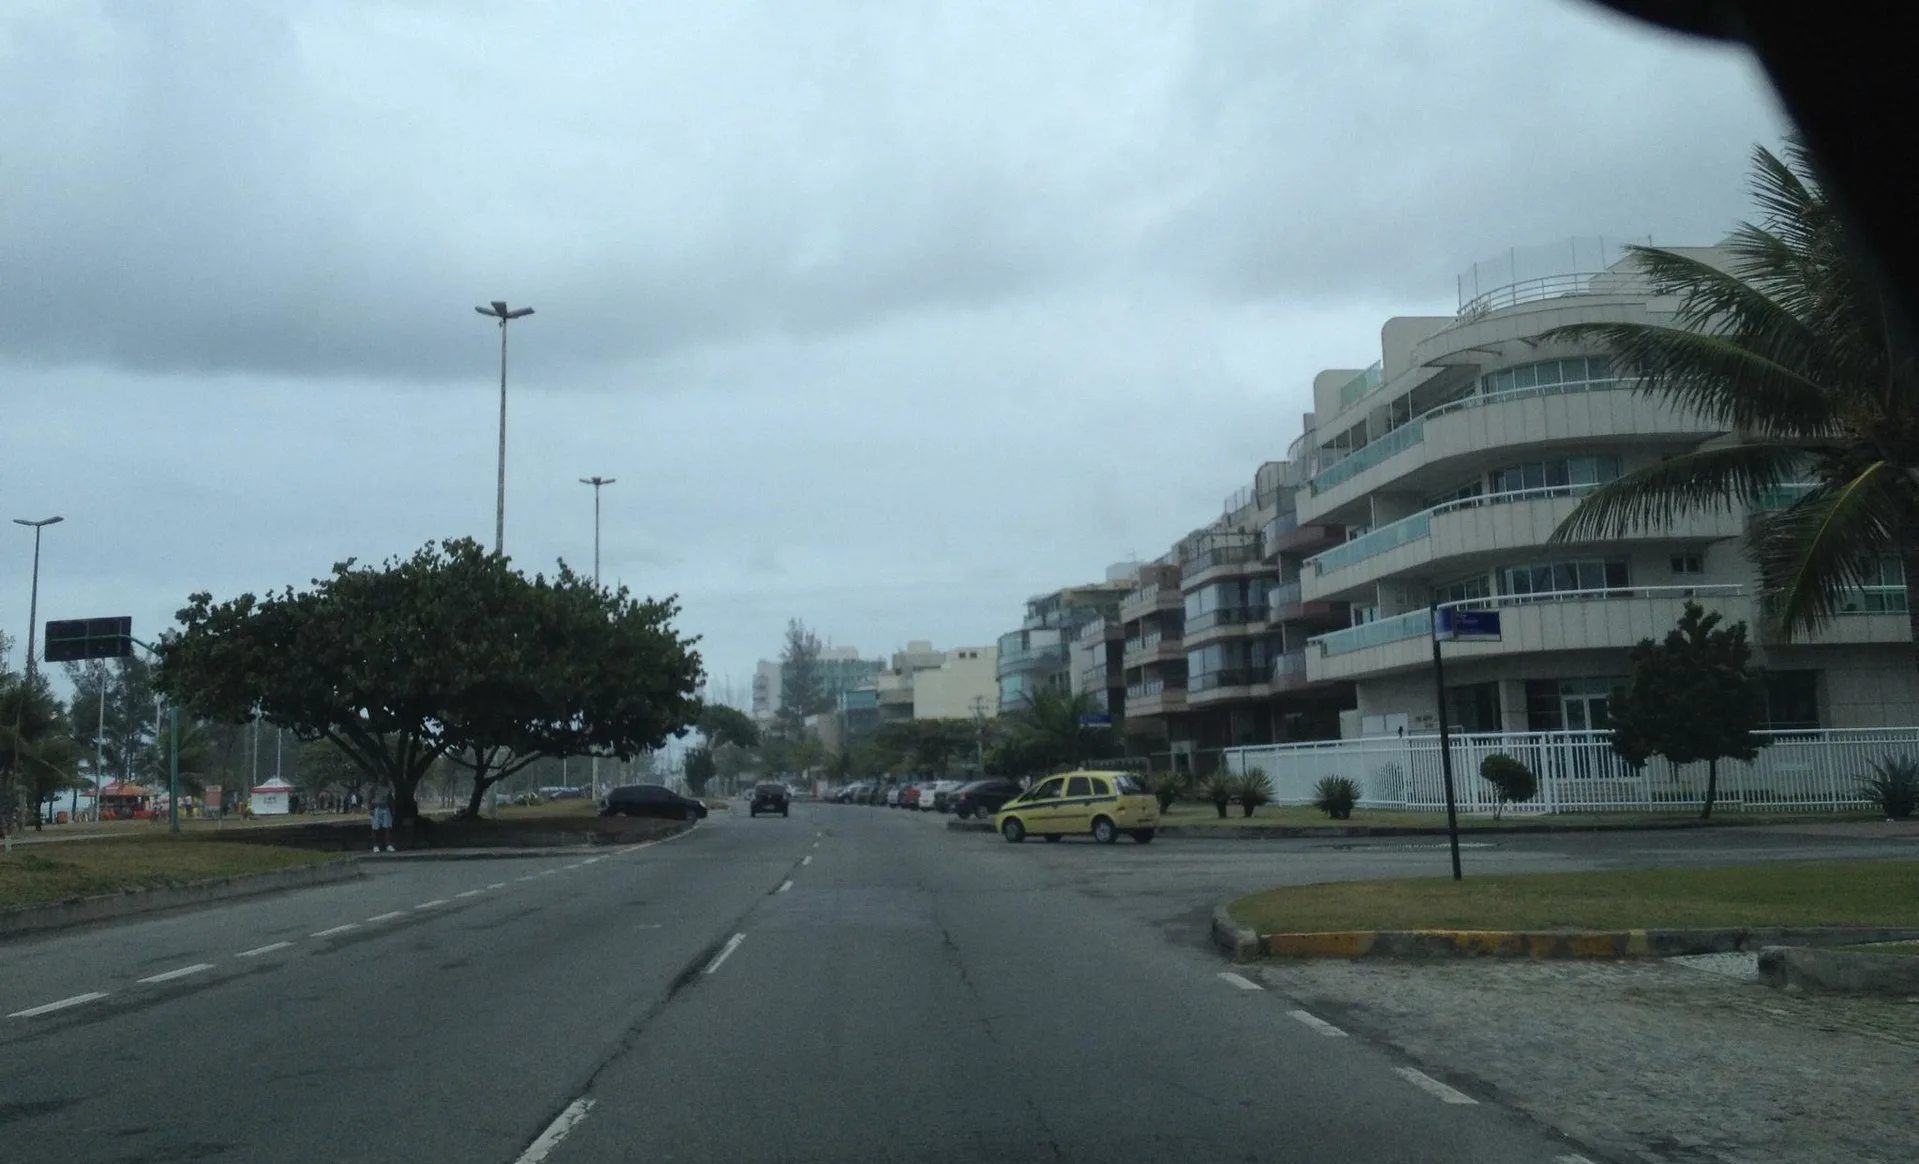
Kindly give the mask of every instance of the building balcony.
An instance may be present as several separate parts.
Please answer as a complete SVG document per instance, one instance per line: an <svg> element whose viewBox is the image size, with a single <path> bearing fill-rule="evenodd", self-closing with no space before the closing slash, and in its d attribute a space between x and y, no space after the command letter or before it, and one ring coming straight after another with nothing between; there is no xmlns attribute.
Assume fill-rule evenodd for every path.
<svg viewBox="0 0 1919 1164"><path fill-rule="evenodd" d="M1183 600L1179 586L1155 582L1144 585L1128 593L1122 601L1119 610L1122 622L1131 622L1153 612L1181 609Z"/></svg>
<svg viewBox="0 0 1919 1164"><path fill-rule="evenodd" d="M1218 545L1202 550L1181 563L1181 590L1190 592L1212 581L1258 573L1269 569L1262 560L1258 539L1249 535L1245 541L1226 545Z"/></svg>
<svg viewBox="0 0 1919 1164"><path fill-rule="evenodd" d="M997 672L1001 676L1037 671L1056 670L1067 665L1069 645L1062 643L1037 645L1009 650L1002 647L997 661Z"/></svg>
<svg viewBox="0 0 1919 1164"><path fill-rule="evenodd" d="M1305 689L1311 682L1307 669L1306 651L1285 653L1273 660L1269 680L1270 691L1276 693Z"/></svg>
<svg viewBox="0 0 1919 1164"><path fill-rule="evenodd" d="M1287 513L1267 523L1262 529L1263 559L1271 563L1284 553L1306 554L1318 552L1343 540L1343 531L1341 527L1324 523L1299 524L1296 513Z"/></svg>
<svg viewBox="0 0 1919 1164"><path fill-rule="evenodd" d="M1124 666L1131 668L1157 662L1177 661L1184 658L1185 648L1182 638L1176 635L1166 636L1154 633L1126 642L1123 657Z"/></svg>
<svg viewBox="0 0 1919 1164"><path fill-rule="evenodd" d="M881 706L901 704L911 707L914 697L911 686L880 688L878 693L878 701Z"/></svg>
<svg viewBox="0 0 1919 1164"><path fill-rule="evenodd" d="M1233 700L1263 698L1270 694L1269 682L1271 673L1269 667L1228 668L1226 669L1189 675L1187 689L1187 705L1193 707L1205 706Z"/></svg>
<svg viewBox="0 0 1919 1164"><path fill-rule="evenodd" d="M1598 487L1592 483L1485 494L1447 502L1386 525L1307 560L1302 571L1302 599L1312 601L1358 591L1376 581L1427 568L1435 563L1478 556L1495 556L1514 549L1544 547L1581 498ZM1738 536L1742 531L1741 519L1731 513L1717 512L1693 515L1656 534L1632 539L1636 541L1710 541Z"/></svg>
<svg viewBox="0 0 1919 1164"><path fill-rule="evenodd" d="M1265 633L1267 618L1267 609L1252 607L1216 608L1187 619L1181 642L1183 650L1188 651L1211 642L1226 638Z"/></svg>
<svg viewBox="0 0 1919 1164"><path fill-rule="evenodd" d="M1292 622L1311 625L1341 624L1348 615L1347 603L1319 600L1303 600L1301 580L1295 578L1268 591L1268 625Z"/></svg>
<svg viewBox="0 0 1919 1164"><path fill-rule="evenodd" d="M1153 678L1128 685L1126 696L1126 708L1129 717L1141 717L1162 715L1183 710L1186 705L1187 689L1182 686L1167 684L1163 679Z"/></svg>
<svg viewBox="0 0 1919 1164"><path fill-rule="evenodd" d="M1488 450L1512 447L1534 448L1626 440L1636 443L1692 444L1723 433L1717 422L1632 393L1630 380L1606 378L1563 382L1471 395L1432 408L1319 471L1299 497L1298 523L1306 525L1381 488L1440 486L1446 464L1470 457L1482 460Z"/></svg>

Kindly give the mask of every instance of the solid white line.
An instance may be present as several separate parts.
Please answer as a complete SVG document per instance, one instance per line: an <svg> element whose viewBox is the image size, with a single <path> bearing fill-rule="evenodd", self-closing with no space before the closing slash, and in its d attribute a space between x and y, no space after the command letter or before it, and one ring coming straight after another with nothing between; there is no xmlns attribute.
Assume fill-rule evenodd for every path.
<svg viewBox="0 0 1919 1164"><path fill-rule="evenodd" d="M1589 1158L1576 1154L1567 1154L1555 1158L1555 1164L1594 1164Z"/></svg>
<svg viewBox="0 0 1919 1164"><path fill-rule="evenodd" d="M446 903L446 899L434 899L422 903L412 907L414 911L422 910L438 906Z"/></svg>
<svg viewBox="0 0 1919 1164"><path fill-rule="evenodd" d="M1330 1037L1347 1037L1347 1033L1341 1029L1303 1010L1292 1010L1288 1012L1291 1017L1321 1034Z"/></svg>
<svg viewBox="0 0 1919 1164"><path fill-rule="evenodd" d="M552 875L560 870L554 869L547 869L536 875L542 877Z"/></svg>
<svg viewBox="0 0 1919 1164"><path fill-rule="evenodd" d="M802 862L802 866L809 866L813 858L810 854L803 858Z"/></svg>
<svg viewBox="0 0 1919 1164"><path fill-rule="evenodd" d="M141 984L154 984L183 978L213 968L213 964L207 963L200 963L139 979Z"/></svg>
<svg viewBox="0 0 1919 1164"><path fill-rule="evenodd" d="M394 910L368 918L368 922L380 922L403 916L408 911L402 910Z"/></svg>
<svg viewBox="0 0 1919 1164"><path fill-rule="evenodd" d="M722 949L702 972L707 975L713 974L738 947L745 937L744 933L736 933L728 941Z"/></svg>
<svg viewBox="0 0 1919 1164"><path fill-rule="evenodd" d="M582 1121L594 1104L594 1100L582 1097L569 1104L528 1147L516 1160L514 1164L540 1164L565 1137Z"/></svg>
<svg viewBox="0 0 1919 1164"><path fill-rule="evenodd" d="M289 947L294 943L290 941L280 941L238 953L234 957L251 957Z"/></svg>
<svg viewBox="0 0 1919 1164"><path fill-rule="evenodd" d="M1412 1067L1400 1067L1394 1069L1395 1073L1447 1104L1462 1105L1476 1105L1478 1101Z"/></svg>
<svg viewBox="0 0 1919 1164"><path fill-rule="evenodd" d="M468 898L477 895L484 891L480 889L473 889L456 894L456 898Z"/></svg>
<svg viewBox="0 0 1919 1164"><path fill-rule="evenodd" d="M792 879L787 879L781 884L776 892L782 893L788 891L792 887L793 883Z"/></svg>
<svg viewBox="0 0 1919 1164"><path fill-rule="evenodd" d="M489 889L498 889L506 887L506 882L503 881L489 884L486 888Z"/></svg>
<svg viewBox="0 0 1919 1164"><path fill-rule="evenodd" d="M21 1018L32 1017L76 1006L108 996L106 992L89 992L39 1006L11 1013L6 1017L13 1018Z"/></svg>
<svg viewBox="0 0 1919 1164"><path fill-rule="evenodd" d="M314 933L310 936L316 938L326 937L345 932L357 928L357 923L348 923Z"/></svg>
<svg viewBox="0 0 1919 1164"><path fill-rule="evenodd" d="M537 875L533 874L525 875L518 878L515 880L522 882L534 880Z"/></svg>
<svg viewBox="0 0 1919 1164"><path fill-rule="evenodd" d="M566 870L570 870L580 868L585 862L577 862L563 867Z"/></svg>
<svg viewBox="0 0 1919 1164"><path fill-rule="evenodd" d="M1256 991L1264 989L1260 985L1234 972L1220 972L1218 976L1229 983L1241 989Z"/></svg>

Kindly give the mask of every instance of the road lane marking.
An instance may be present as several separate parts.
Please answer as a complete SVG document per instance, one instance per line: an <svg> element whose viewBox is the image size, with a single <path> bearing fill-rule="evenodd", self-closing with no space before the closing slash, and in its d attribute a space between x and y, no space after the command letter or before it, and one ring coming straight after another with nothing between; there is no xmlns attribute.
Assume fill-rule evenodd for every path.
<svg viewBox="0 0 1919 1164"><path fill-rule="evenodd" d="M552 875L560 870L555 869L545 869L536 876L542 877Z"/></svg>
<svg viewBox="0 0 1919 1164"><path fill-rule="evenodd" d="M489 884L486 888L489 889L497 889L504 888L507 883L503 881Z"/></svg>
<svg viewBox="0 0 1919 1164"><path fill-rule="evenodd" d="M717 971L724 962L738 947L742 943L745 936L744 933L735 933L702 972L706 975L710 975Z"/></svg>
<svg viewBox="0 0 1919 1164"><path fill-rule="evenodd" d="M585 862L577 862L565 866L562 868L566 870L579 869Z"/></svg>
<svg viewBox="0 0 1919 1164"><path fill-rule="evenodd" d="M1243 990L1250 990L1254 991L1263 990L1263 987L1239 974L1232 971L1220 972L1218 976L1229 983Z"/></svg>
<svg viewBox="0 0 1919 1164"><path fill-rule="evenodd" d="M792 887L793 883L792 879L787 879L781 884L776 892L782 893L788 891Z"/></svg>
<svg viewBox="0 0 1919 1164"><path fill-rule="evenodd" d="M107 992L89 992L35 1007L11 1013L6 1017L13 1018L28 1018L65 1009L103 998L108 996Z"/></svg>
<svg viewBox="0 0 1919 1164"><path fill-rule="evenodd" d="M359 927L357 923L348 923L314 933L310 936L316 938L326 937L346 932Z"/></svg>
<svg viewBox="0 0 1919 1164"><path fill-rule="evenodd" d="M801 861L802 866L809 866L813 858L810 854L803 858L802 863Z"/></svg>
<svg viewBox="0 0 1919 1164"><path fill-rule="evenodd" d="M456 894L456 898L467 898L475 896L484 891L480 889L473 889Z"/></svg>
<svg viewBox="0 0 1919 1164"><path fill-rule="evenodd" d="M1330 1037L1348 1037L1345 1031L1303 1010L1292 1010L1288 1012L1291 1017L1321 1034Z"/></svg>
<svg viewBox="0 0 1919 1164"><path fill-rule="evenodd" d="M569 1104L527 1148L516 1160L514 1164L541 1164L559 1143L583 1120L594 1104L594 1100L582 1097Z"/></svg>
<svg viewBox="0 0 1919 1164"><path fill-rule="evenodd" d="M446 899L434 899L422 903L412 907L414 911L429 909L446 903Z"/></svg>
<svg viewBox="0 0 1919 1164"><path fill-rule="evenodd" d="M182 978L214 968L212 963L200 963L138 979L138 983L147 984L160 983Z"/></svg>
<svg viewBox="0 0 1919 1164"><path fill-rule="evenodd" d="M518 878L515 880L522 882L534 880L537 875L533 874L525 875Z"/></svg>
<svg viewBox="0 0 1919 1164"><path fill-rule="evenodd" d="M1412 1067L1400 1067L1394 1069L1395 1073L1447 1104L1460 1105L1476 1105L1478 1101Z"/></svg>
<svg viewBox="0 0 1919 1164"><path fill-rule="evenodd" d="M1555 1164L1595 1164L1589 1158L1576 1154L1567 1154L1555 1158Z"/></svg>
<svg viewBox="0 0 1919 1164"><path fill-rule="evenodd" d="M581 864L589 865L605 859L603 856L588 859Z"/></svg>
<svg viewBox="0 0 1919 1164"><path fill-rule="evenodd" d="M371 917L367 920L371 923L375 923L384 921L403 916L408 911L402 910L395 910Z"/></svg>
<svg viewBox="0 0 1919 1164"><path fill-rule="evenodd" d="M235 957L244 958L256 956L292 946L292 941L280 941L237 953Z"/></svg>

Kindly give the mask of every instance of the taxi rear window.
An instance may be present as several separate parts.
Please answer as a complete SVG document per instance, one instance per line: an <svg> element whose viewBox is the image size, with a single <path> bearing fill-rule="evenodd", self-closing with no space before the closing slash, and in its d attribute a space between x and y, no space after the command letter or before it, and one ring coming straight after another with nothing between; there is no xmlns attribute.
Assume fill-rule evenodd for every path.
<svg viewBox="0 0 1919 1164"><path fill-rule="evenodd" d="M1118 774L1112 777L1119 795L1144 795L1147 790L1142 780L1137 776L1130 774Z"/></svg>

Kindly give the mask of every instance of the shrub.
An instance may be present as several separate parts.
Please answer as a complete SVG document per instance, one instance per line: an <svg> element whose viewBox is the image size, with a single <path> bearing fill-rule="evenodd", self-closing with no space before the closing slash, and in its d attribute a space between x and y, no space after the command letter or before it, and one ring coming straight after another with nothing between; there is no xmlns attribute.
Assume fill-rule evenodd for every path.
<svg viewBox="0 0 1919 1164"><path fill-rule="evenodd" d="M1313 805L1332 819L1350 819L1353 808L1361 795L1361 789L1357 782L1342 776L1330 775L1321 778L1315 785Z"/></svg>
<svg viewBox="0 0 1919 1164"><path fill-rule="evenodd" d="M1272 800L1272 782L1261 767L1252 766L1245 769L1234 782L1233 797L1241 806L1245 817L1252 817L1259 806Z"/></svg>
<svg viewBox="0 0 1919 1164"><path fill-rule="evenodd" d="M1888 819L1908 819L1919 807L1919 760L1909 756L1901 756L1884 761L1871 763L1876 775L1865 780L1861 786L1861 794L1885 813Z"/></svg>
<svg viewBox="0 0 1919 1164"><path fill-rule="evenodd" d="M1505 803L1524 803L1538 795L1538 785L1535 775L1523 763L1508 755L1495 754L1485 757L1480 766L1480 776L1494 786L1497 796L1495 819L1499 818Z"/></svg>
<svg viewBox="0 0 1919 1164"><path fill-rule="evenodd" d="M1185 774L1174 769L1155 774L1152 779L1151 786L1162 813L1170 809L1186 786Z"/></svg>
<svg viewBox="0 0 1919 1164"><path fill-rule="evenodd" d="M1202 798L1211 802L1216 809L1218 816L1223 819L1227 816L1229 807L1235 796L1237 779L1231 772L1221 771L1205 779L1200 786L1199 792Z"/></svg>

